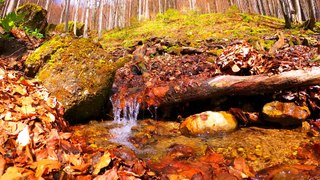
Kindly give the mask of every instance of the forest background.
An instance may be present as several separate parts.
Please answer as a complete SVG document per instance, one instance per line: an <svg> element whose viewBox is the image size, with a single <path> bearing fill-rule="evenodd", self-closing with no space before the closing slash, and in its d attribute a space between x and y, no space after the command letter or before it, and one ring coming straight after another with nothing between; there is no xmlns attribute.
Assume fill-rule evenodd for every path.
<svg viewBox="0 0 320 180"><path fill-rule="evenodd" d="M183 13L216 13L225 12L231 6L236 6L241 12L252 13L283 18L286 20L286 27L289 28L294 24L302 24L303 21L306 29L312 29L314 22L319 21L320 17L320 1L316 0L235 0L0 0L0 8L1 16L4 17L11 12L13 12L17 7L29 2L37 4L45 8L48 12L47 19L50 24L57 24L70 21L83 23L85 26L85 31L90 30L98 30L99 34L104 30L110 30L116 28L121 28L129 26L144 20L155 19L157 15L165 12L169 9L175 9Z"/></svg>

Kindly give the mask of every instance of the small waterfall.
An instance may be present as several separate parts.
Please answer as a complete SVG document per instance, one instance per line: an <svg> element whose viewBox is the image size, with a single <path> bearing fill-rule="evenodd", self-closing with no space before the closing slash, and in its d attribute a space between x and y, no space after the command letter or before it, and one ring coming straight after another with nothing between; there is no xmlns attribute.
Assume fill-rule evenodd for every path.
<svg viewBox="0 0 320 180"><path fill-rule="evenodd" d="M125 102L125 107L121 108L120 100L119 99L113 100L110 98L113 108L114 120L113 122L122 126L120 127L114 128L110 130L110 131L114 137L114 138L110 139L110 141L116 143L124 145L130 148L135 150L136 149L131 142L128 141L129 136L130 138L131 132L131 128L137 124L137 120L140 106L140 104L136 98L129 99L129 100Z"/></svg>
<svg viewBox="0 0 320 180"><path fill-rule="evenodd" d="M138 116L140 105L140 104L137 100L137 98L132 98L125 102L125 105L123 109L121 108L119 99L114 100L114 102L111 98L112 106L113 106L114 122L120 124L120 123L125 124L127 124L136 123Z"/></svg>

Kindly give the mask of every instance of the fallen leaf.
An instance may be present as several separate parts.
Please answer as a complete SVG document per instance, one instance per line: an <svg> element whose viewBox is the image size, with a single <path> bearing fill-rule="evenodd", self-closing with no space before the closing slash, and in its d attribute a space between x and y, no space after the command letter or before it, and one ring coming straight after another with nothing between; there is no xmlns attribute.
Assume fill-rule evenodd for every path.
<svg viewBox="0 0 320 180"><path fill-rule="evenodd" d="M94 180L118 180L119 178L117 174L117 170L114 168L111 169L107 171L102 175L100 175L94 178Z"/></svg>
<svg viewBox="0 0 320 180"><path fill-rule="evenodd" d="M98 173L99 173L101 169L106 167L110 164L111 160L110 154L109 152L105 152L103 156L101 157L99 162L94 166L95 168L93 172L94 175L98 175Z"/></svg>
<svg viewBox="0 0 320 180"><path fill-rule="evenodd" d="M59 170L61 166L59 162L54 160L47 159L43 159L35 163L36 167L36 174L35 174L37 178L43 177L41 176L45 173L46 174L53 171L54 170Z"/></svg>
<svg viewBox="0 0 320 180"><path fill-rule="evenodd" d="M27 124L22 131L18 134L17 141L18 144L23 147L29 144L30 142L29 128Z"/></svg>
<svg viewBox="0 0 320 180"><path fill-rule="evenodd" d="M5 169L6 162L2 155L0 155L0 176L2 176Z"/></svg>
<svg viewBox="0 0 320 180"><path fill-rule="evenodd" d="M158 97L164 97L169 90L169 86L166 86L162 87L154 87L152 90L153 94Z"/></svg>

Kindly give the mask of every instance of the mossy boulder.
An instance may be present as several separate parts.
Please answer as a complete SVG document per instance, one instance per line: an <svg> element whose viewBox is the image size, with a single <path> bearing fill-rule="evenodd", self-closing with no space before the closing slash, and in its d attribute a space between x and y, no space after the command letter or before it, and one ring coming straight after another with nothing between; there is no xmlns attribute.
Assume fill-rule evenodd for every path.
<svg viewBox="0 0 320 180"><path fill-rule="evenodd" d="M55 60L54 56L58 50L62 51L67 45L68 47L68 43L66 42L61 38L57 36L56 36L50 40L46 42L32 53L32 54L28 56L25 62L25 74L30 77L34 77L38 72L40 68L44 66L49 60L52 64Z"/></svg>
<svg viewBox="0 0 320 180"><path fill-rule="evenodd" d="M34 31L37 29L39 33L45 34L46 27L48 23L47 22L47 11L43 8L33 3L26 3L18 8L16 11L17 14L23 14L24 16L24 20L20 25L24 27L26 27L33 31Z"/></svg>
<svg viewBox="0 0 320 180"><path fill-rule="evenodd" d="M84 27L84 23L78 22L76 24L76 36L82 36L83 34ZM64 32L64 28L65 24L63 23L58 24L55 28L55 31L60 32ZM74 31L74 23L75 22L72 21L68 22L68 32L69 32L73 33Z"/></svg>
<svg viewBox="0 0 320 180"><path fill-rule="evenodd" d="M62 38L60 37L56 37L44 44L31 55L26 61L26 65L32 67L35 63L39 70L36 76L50 92L53 95L65 106L65 118L72 122L77 122L96 118L100 117L103 109L109 100L109 93L113 83L114 75L117 69L123 65L125 59L121 59L115 62L114 63L113 57L99 46L88 39L75 39L69 36Z"/></svg>

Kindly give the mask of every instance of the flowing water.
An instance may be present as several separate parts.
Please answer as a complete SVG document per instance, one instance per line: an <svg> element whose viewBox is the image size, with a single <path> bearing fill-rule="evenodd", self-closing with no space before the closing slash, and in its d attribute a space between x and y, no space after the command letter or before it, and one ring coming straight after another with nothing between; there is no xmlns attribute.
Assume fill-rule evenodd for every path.
<svg viewBox="0 0 320 180"><path fill-rule="evenodd" d="M119 144L124 145L132 149L136 150L132 143L127 140L130 136L132 132L131 131L132 127L136 126L137 124L137 118L139 113L140 103L138 103L137 98L134 98L126 101L124 106L125 107L121 108L120 101L119 99L113 100L110 98L113 108L114 119L113 122L114 123L119 125L119 127L115 127L111 129L110 128L110 132L113 136L109 141L114 143L118 143Z"/></svg>
<svg viewBox="0 0 320 180"><path fill-rule="evenodd" d="M140 106L136 99L132 99L126 103L122 109L119 100L112 101L114 113L114 120L101 122L93 121L88 124L75 127L77 133L87 138L88 144L99 147L116 147L120 145L125 146L135 151L138 156L144 160L150 160L154 162L159 161L166 156L170 147L179 144L190 148L194 150L194 155L199 156L203 155L208 147L219 153L223 154L225 158L243 157L254 170L259 170L274 165L283 163L288 164L292 164L297 163L296 155L298 147L302 144L310 141L310 137L304 132L302 128L292 129L278 129L254 127L247 127L241 128L229 134L223 136L209 137L189 137L181 134L179 128L180 123L175 121L147 119L137 120Z"/></svg>

